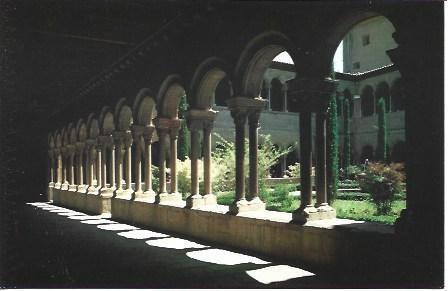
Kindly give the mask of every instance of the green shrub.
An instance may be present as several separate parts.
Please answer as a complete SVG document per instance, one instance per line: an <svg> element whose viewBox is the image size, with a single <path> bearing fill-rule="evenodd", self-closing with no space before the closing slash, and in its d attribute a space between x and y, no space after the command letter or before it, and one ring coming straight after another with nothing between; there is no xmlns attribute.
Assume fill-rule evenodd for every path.
<svg viewBox="0 0 448 291"><path fill-rule="evenodd" d="M380 163L371 163L367 168L365 172L358 175L358 181L362 191L367 192L370 194L372 200L376 206L378 214L386 214L390 212L392 203L394 196L402 191L402 183L404 180L404 175L393 167Z"/></svg>
<svg viewBox="0 0 448 291"><path fill-rule="evenodd" d="M328 134L328 163L327 170L328 182L327 186L328 200L331 205L338 195L338 187L339 155L339 129L338 125L337 104L337 98L334 94L330 99L329 105L328 116L327 130Z"/></svg>
<svg viewBox="0 0 448 291"><path fill-rule="evenodd" d="M296 191L296 185L292 184L282 184L275 187L272 192L267 192L261 193L262 199L265 201L267 210L273 210L287 212L291 212L295 210L298 206L298 199L288 194L291 192Z"/></svg>
<svg viewBox="0 0 448 291"><path fill-rule="evenodd" d="M300 163L296 162L295 164L291 165L289 165L287 170L285 172L287 176L292 177L300 177Z"/></svg>
<svg viewBox="0 0 448 291"><path fill-rule="evenodd" d="M152 175L152 189L156 192L160 191L159 190L159 168L157 166L151 165Z"/></svg>

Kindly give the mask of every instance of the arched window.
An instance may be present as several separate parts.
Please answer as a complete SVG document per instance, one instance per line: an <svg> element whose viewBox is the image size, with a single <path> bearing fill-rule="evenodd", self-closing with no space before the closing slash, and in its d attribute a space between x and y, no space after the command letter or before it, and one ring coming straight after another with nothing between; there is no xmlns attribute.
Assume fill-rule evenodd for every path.
<svg viewBox="0 0 448 291"><path fill-rule="evenodd" d="M374 111L374 100L373 89L372 87L368 85L362 90L361 99L361 110L362 116L369 116L373 115Z"/></svg>
<svg viewBox="0 0 448 291"><path fill-rule="evenodd" d="M405 160L405 143L404 141L400 141L396 143L395 143L392 149L392 153L391 158L392 162L404 162Z"/></svg>
<svg viewBox="0 0 448 291"><path fill-rule="evenodd" d="M405 103L403 91L401 78L397 78L394 82L391 88L391 92L390 92L392 100L392 111L397 111L404 110L405 108Z"/></svg>
<svg viewBox="0 0 448 291"><path fill-rule="evenodd" d="M274 78L271 83L271 109L275 111L282 111L283 98L282 93L282 85L279 79L275 78Z"/></svg>
<svg viewBox="0 0 448 291"><path fill-rule="evenodd" d="M380 98L384 98L386 110L386 112L390 112L390 99L389 86L386 82L382 82L377 86L376 91L376 96L377 104L380 99Z"/></svg>
<svg viewBox="0 0 448 291"><path fill-rule="evenodd" d="M349 102L350 110L350 117L354 117L353 116L354 109L353 96L349 89L345 89L343 93L344 93L344 98L343 100L346 100L346 98ZM344 109L341 105L341 109L343 113L344 111ZM342 103L343 106L344 102L344 101Z"/></svg>
<svg viewBox="0 0 448 291"><path fill-rule="evenodd" d="M370 145L365 145L362 147L361 158L361 162L365 160L366 159L372 160L373 159L373 155L374 151L372 146Z"/></svg>

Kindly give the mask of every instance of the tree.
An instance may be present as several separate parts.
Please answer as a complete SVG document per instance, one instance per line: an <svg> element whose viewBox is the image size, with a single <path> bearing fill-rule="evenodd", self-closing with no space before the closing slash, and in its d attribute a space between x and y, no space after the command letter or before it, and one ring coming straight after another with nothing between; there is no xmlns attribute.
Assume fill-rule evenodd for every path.
<svg viewBox="0 0 448 291"><path fill-rule="evenodd" d="M351 164L351 141L350 118L350 100L345 98L344 103L344 143L343 166L346 170Z"/></svg>
<svg viewBox="0 0 448 291"><path fill-rule="evenodd" d="M378 128L377 151L376 155L378 161L386 161L388 156L387 153L387 133L386 112L386 108L385 101L383 97L381 97L378 102Z"/></svg>
<svg viewBox="0 0 448 291"><path fill-rule="evenodd" d="M328 182L327 186L328 200L330 204L334 201L337 196L338 182L339 163L338 159L339 155L339 135L337 109L337 99L336 95L333 95L330 100L329 105L328 120L327 127L328 137L327 141L328 145L328 165L327 170Z"/></svg>
<svg viewBox="0 0 448 291"><path fill-rule="evenodd" d="M189 142L189 131L187 127L185 122L183 122L180 129L179 133L178 142L177 153L178 159L182 160L183 162L189 155L189 149L190 151ZM178 116L183 119L185 117L185 113L188 109L188 103L187 105L186 95L184 95L181 99L179 105Z"/></svg>

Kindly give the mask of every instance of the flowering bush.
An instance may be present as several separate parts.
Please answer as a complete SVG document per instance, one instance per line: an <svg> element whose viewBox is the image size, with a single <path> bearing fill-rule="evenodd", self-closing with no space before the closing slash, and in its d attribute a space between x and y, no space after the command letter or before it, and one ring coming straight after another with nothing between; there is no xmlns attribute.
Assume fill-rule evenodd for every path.
<svg viewBox="0 0 448 291"><path fill-rule="evenodd" d="M406 176L398 170L402 166L394 164L388 165L380 163L371 163L363 173L357 175L357 178L362 191L369 193L372 200L376 204L378 214L386 214L390 212L392 202L394 195L400 193L402 190L402 183Z"/></svg>

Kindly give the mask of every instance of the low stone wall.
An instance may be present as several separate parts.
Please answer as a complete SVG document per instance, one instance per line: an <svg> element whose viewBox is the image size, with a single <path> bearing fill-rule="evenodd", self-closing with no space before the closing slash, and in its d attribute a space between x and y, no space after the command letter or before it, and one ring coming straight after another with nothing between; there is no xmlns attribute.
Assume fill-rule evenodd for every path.
<svg viewBox="0 0 448 291"><path fill-rule="evenodd" d="M299 225L290 223L286 220L282 221L275 221L268 216L263 218L249 217L251 213L235 216L217 211L218 207L212 211L185 208L181 205L167 205L113 198L109 200L112 219L172 232L206 241L213 242L225 245L291 261L296 261L324 269L331 269L342 265L346 268L356 268L366 260L370 260L367 269L376 265L381 266L393 251L393 233L388 231L382 233L375 230L363 230L362 223L357 222L352 225L347 219L342 227L334 223L307 225ZM100 201L104 201L100 196L59 190L53 192L55 204L59 204L72 208L98 214L102 212L107 212L107 207L99 206ZM82 197L86 197L85 204L81 203ZM283 217L291 214L284 213Z"/></svg>

